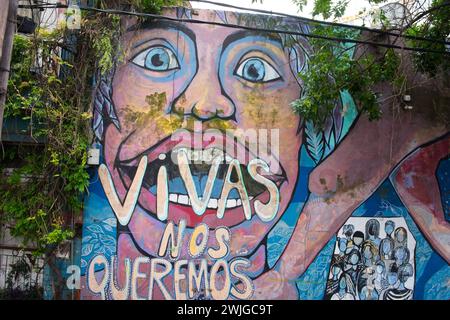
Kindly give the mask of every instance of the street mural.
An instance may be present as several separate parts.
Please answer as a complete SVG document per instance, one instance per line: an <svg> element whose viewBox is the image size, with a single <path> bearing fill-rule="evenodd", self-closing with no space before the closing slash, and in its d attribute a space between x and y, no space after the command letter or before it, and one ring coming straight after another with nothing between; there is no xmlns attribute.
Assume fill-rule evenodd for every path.
<svg viewBox="0 0 450 320"><path fill-rule="evenodd" d="M334 111L322 130L294 115L290 103L304 94L300 74L308 72L308 58L312 53L306 35L311 27L299 21L282 18L217 11L197 10L194 18L191 9L177 8L165 11L165 16L188 20L199 19L218 23L211 25L166 20L140 21L130 18L123 21L124 29L120 41L124 54L119 56L114 70L96 78L93 125L94 147L101 150L101 165L94 167L84 210L81 261L81 299L307 299L364 300L450 299L450 245L449 205L450 137L448 127L439 124L400 119L403 125L391 131L397 124L387 116L374 124L358 115L357 107L348 92L343 91ZM297 34L257 32L254 27L294 30ZM224 23L244 26L240 28L225 27ZM393 132L399 136L390 144Z"/></svg>

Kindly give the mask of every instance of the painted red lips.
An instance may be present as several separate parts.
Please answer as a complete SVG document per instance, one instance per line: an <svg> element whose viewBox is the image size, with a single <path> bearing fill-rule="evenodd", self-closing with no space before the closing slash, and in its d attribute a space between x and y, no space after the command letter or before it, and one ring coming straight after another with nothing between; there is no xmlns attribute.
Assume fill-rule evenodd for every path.
<svg viewBox="0 0 450 320"><path fill-rule="evenodd" d="M116 160L119 176L126 189L131 185L138 163L143 155L147 155L148 163L138 201L140 206L149 214L156 217L157 190L157 174L161 166L165 166L168 173L169 185L168 220L178 223L181 219L185 219L189 228L201 223L205 223L211 228L222 226L232 227L241 223L246 220L243 203L242 195L236 192L228 194L228 198L224 204L225 210L222 218L217 218L217 209L220 199L217 189L222 189L230 161L236 158L239 162L241 174L251 208L254 208L255 202L267 203L270 199L270 194L264 185L252 179L246 167L257 156L242 144L226 135L218 135L208 139L186 139L186 135L178 139L173 136L167 138L136 157L126 160ZM192 208L192 204L181 179L176 154L180 150L186 151L190 162L189 166L192 176L198 181L203 181L207 178L212 159L220 155L223 158L214 182L214 190L207 204L206 210L200 215L196 214ZM280 164L281 174L266 173L265 177L275 183L279 190L286 178L285 172ZM235 167L231 173L231 181L239 176ZM198 182L197 190L199 197L204 194ZM252 209L252 216L256 211Z"/></svg>

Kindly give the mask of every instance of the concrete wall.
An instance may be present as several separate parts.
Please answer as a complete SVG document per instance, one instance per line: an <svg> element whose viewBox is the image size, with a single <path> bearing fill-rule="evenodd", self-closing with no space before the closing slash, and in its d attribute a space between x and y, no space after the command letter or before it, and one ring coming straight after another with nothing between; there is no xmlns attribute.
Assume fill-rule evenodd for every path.
<svg viewBox="0 0 450 320"><path fill-rule="evenodd" d="M414 100L425 87L411 91L414 109L407 111L385 98L381 104L384 114L382 120L370 122L361 114L349 93L344 91L323 131L293 114L290 103L302 95L302 82L297 73L308 73L308 58L312 53L307 35L312 27L295 20L228 12L173 9L165 13L168 17L209 21L217 25L167 21L140 23L132 19L124 20L126 32L121 40L126 55L113 72L99 78L95 94L93 127L95 147L101 151L101 164L93 174L84 214L81 262L81 299L380 299L450 299L450 291L446 283L450 275L448 180L450 142L448 124L430 116L431 99ZM250 28L267 28L295 31L297 35L257 32ZM391 88L383 86L383 97L389 97ZM236 29L220 25L224 23L244 26Z"/></svg>

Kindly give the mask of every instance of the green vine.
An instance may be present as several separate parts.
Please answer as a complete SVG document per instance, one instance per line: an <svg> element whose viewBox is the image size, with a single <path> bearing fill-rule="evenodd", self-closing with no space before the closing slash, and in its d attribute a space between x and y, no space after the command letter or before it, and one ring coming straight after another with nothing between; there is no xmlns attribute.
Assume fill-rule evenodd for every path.
<svg viewBox="0 0 450 320"><path fill-rule="evenodd" d="M87 129L89 125L88 76L90 67L89 63L76 61L76 55L71 63L62 60L58 54L64 39L68 36L67 30L59 29L52 32L37 30L33 37L29 38L19 35L15 36L12 70L8 85L8 95L5 111L5 119L20 117L29 123L31 138L45 142L44 146L36 146L31 149L22 147L10 148L7 155L11 160L20 161L21 165L11 172L4 172L4 191L0 196L0 211L3 212L2 221L10 226L12 235L23 239L25 245L32 245L36 247L35 254L40 255L74 235L67 222L68 215L79 211L82 206L82 195L88 184L89 176L86 170L88 139ZM71 76L74 72L81 73L76 77ZM81 95L72 95L78 91ZM6 162L3 166L11 165Z"/></svg>
<svg viewBox="0 0 450 320"><path fill-rule="evenodd" d="M303 82L303 96L292 103L293 110L307 121L313 122L316 127L322 128L339 100L342 92L347 90L356 101L360 113L365 113L370 120L381 118L381 112L377 94L374 90L375 85L383 83L391 83L395 97L401 97L408 89L408 84L406 80L401 61L410 54L400 50L386 49L366 44L362 45L353 45L343 42L331 41L327 39L314 38L309 39L313 53L309 59L307 72L298 74ZM448 50L442 42L421 41L401 38L401 34L431 39L445 40L450 33L450 13L448 0L433 0L428 8L416 8L412 2L411 9L411 22L403 26L392 28L399 31L399 37L375 34L367 34L348 28L324 25L313 25L312 34L332 38L367 40L372 42L393 43L419 49L433 50L436 52L422 52L416 51L411 54L415 69L431 78L435 77L439 73L446 77L450 68L450 58L444 53ZM343 16L349 1L314 0L313 15L319 15L326 19L337 19ZM370 14L373 21L381 24L387 31L392 27L383 11ZM301 11L307 3L307 0L294 0ZM385 5L386 0L367 0L371 4ZM360 53L354 57L354 52Z"/></svg>
<svg viewBox="0 0 450 320"><path fill-rule="evenodd" d="M410 45L417 48L429 49L437 51L439 53L425 52L416 52L413 56L415 64L420 71L434 75L441 71L446 72L450 69L450 60L448 55L439 54L448 50L442 42L422 42L413 40L408 43ZM431 12L428 18L433 23L425 23L414 25L406 30L406 34L414 36L420 36L432 39L449 39L450 31L450 8L445 8L442 10L438 10ZM435 7L446 3L450 6L447 0L434 0L430 6Z"/></svg>
<svg viewBox="0 0 450 320"><path fill-rule="evenodd" d="M163 6L175 6L180 5L184 2L181 0L130 0L131 4L136 8L142 12L153 13L160 13Z"/></svg>
<svg viewBox="0 0 450 320"><path fill-rule="evenodd" d="M370 54L357 59L352 57L354 46L337 42L314 38L310 40L313 53L308 61L309 69L304 73L298 74L303 83L304 94L301 99L295 100L292 104L294 111L306 119L313 122L316 126L321 127L336 106L336 102L339 98L342 91L347 90L358 103L359 111L368 115L371 120L378 119L381 115L377 99L377 94L372 89L374 85L383 81L394 81L399 63L399 56L391 49L386 50L380 57ZM340 38L354 38L358 35L353 30L346 28L332 28L325 26L316 26L312 32L317 35Z"/></svg>
<svg viewBox="0 0 450 320"><path fill-rule="evenodd" d="M117 41L120 34L120 16L99 13L82 12L81 30L69 30L63 24L52 31L38 28L30 38L19 34L15 36L5 112L5 121L18 120L27 122L29 138L38 143L26 144L4 145L0 170L0 223L9 227L11 235L22 239L23 246L36 248L32 251L35 256L45 255L46 261L55 273L55 254L65 241L75 237L75 229L72 221L81 213L83 205L83 197L89 185L89 176L87 162L87 152L91 139L91 107L93 77L98 70L103 73L109 72L117 61L117 52L121 51ZM159 12L162 5L179 3L179 1L143 1L117 1L119 9L121 4L131 5L138 10ZM112 1L99 1L98 7L111 6ZM60 273L58 280L60 290L64 282Z"/></svg>

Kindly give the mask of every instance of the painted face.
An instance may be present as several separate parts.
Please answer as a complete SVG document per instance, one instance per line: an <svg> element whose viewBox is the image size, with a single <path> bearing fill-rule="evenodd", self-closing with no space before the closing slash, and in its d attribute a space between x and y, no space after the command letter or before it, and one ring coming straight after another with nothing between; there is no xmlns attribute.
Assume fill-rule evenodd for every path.
<svg viewBox="0 0 450 320"><path fill-rule="evenodd" d="M379 266L378 264L376 270L378 274L382 274L384 271L384 266L379 264Z"/></svg>
<svg viewBox="0 0 450 320"><path fill-rule="evenodd" d="M112 124L106 128L104 139L105 160L119 197L126 197L141 158L147 155L148 163L138 201L138 205L131 218L128 227L135 244L148 255L155 256L158 249L158 242L168 221L173 221L177 225L182 218L187 222L186 232L188 237L196 225L204 222L210 229L209 243L214 246L214 234L217 227L224 226L231 230L230 258L237 255L248 256L254 253L272 227L280 218L289 204L298 176L299 151L301 146L301 135L297 134L299 119L292 112L290 103L300 96L301 89L290 66L289 50L283 47L278 38L229 28L208 25L164 23L152 23L150 30L145 25L135 25L131 23L121 45L126 49L124 61L116 70L113 81L113 101L120 124L120 130ZM245 161L238 161L252 211L251 217L246 217L243 206L245 199L235 188L228 195L223 217L217 217L217 211L229 164L222 164L214 181L208 207L201 215L195 213L189 201L188 192L178 166L172 162L174 152L184 147L195 151L188 154L199 159L201 163L190 166L192 179L199 195L203 194L211 165L201 162L206 152L224 149L225 144L231 144L245 154ZM266 204L270 196L263 186L249 176L247 163L258 158L268 162L266 157L251 153L240 134L234 142L224 133L225 129L256 130L279 130L279 171L269 173L268 178L278 187L279 203L274 218L265 222L255 213L254 206L256 200ZM157 177L159 168L164 165L167 169L168 191L168 216L166 220L158 219L156 213ZM204 136L200 143L194 143L192 124L194 120L202 122L202 129L218 129L222 134L213 138ZM191 130L192 139L182 138L173 139L175 132L179 129ZM231 175L231 179L239 173L235 170ZM203 19L215 19L209 16Z"/></svg>
<svg viewBox="0 0 450 320"><path fill-rule="evenodd" d="M346 283L346 281L344 277L342 277L339 283L339 286L341 290L345 290L347 286Z"/></svg>
<svg viewBox="0 0 450 320"><path fill-rule="evenodd" d="M343 231L346 237L351 238L352 235L354 230L354 226L352 225L344 225Z"/></svg>
<svg viewBox="0 0 450 320"><path fill-rule="evenodd" d="M403 228L399 228L396 230L395 237L397 241L397 242L402 243L406 240L406 230Z"/></svg>
<svg viewBox="0 0 450 320"><path fill-rule="evenodd" d="M409 264L407 264L403 269L399 277L401 282L404 283L413 275L413 269L411 265Z"/></svg>
<svg viewBox="0 0 450 320"><path fill-rule="evenodd" d="M372 253L370 247L369 248L368 246L364 248L364 257L368 260L372 258Z"/></svg>
<svg viewBox="0 0 450 320"><path fill-rule="evenodd" d="M347 247L347 239L343 238L340 238L339 241L339 249L341 252L345 252L345 251Z"/></svg>
<svg viewBox="0 0 450 320"><path fill-rule="evenodd" d="M339 274L341 270L342 269L338 266L333 266L332 271L333 275L335 276Z"/></svg>
<svg viewBox="0 0 450 320"><path fill-rule="evenodd" d="M378 235L379 225L377 221L375 220L370 220L368 221L367 232L368 234L371 238L379 236Z"/></svg>
<svg viewBox="0 0 450 320"><path fill-rule="evenodd" d="M401 264L405 259L406 257L406 251L403 247L399 247L395 252L395 258L397 262Z"/></svg>
<svg viewBox="0 0 450 320"><path fill-rule="evenodd" d="M394 230L394 225L391 223L386 223L385 227L385 231L387 235L391 235Z"/></svg>
<svg viewBox="0 0 450 320"><path fill-rule="evenodd" d="M397 281L398 280L398 276L396 272L389 272L387 276L387 278L389 285L394 285Z"/></svg>
<svg viewBox="0 0 450 320"><path fill-rule="evenodd" d="M353 253L350 259L350 263L353 265L354 265L358 264L359 260L359 259L358 255L354 254Z"/></svg>
<svg viewBox="0 0 450 320"><path fill-rule="evenodd" d="M359 245L358 246L364 241L364 238L359 236L354 236L353 239L353 243L354 241L355 245Z"/></svg>

